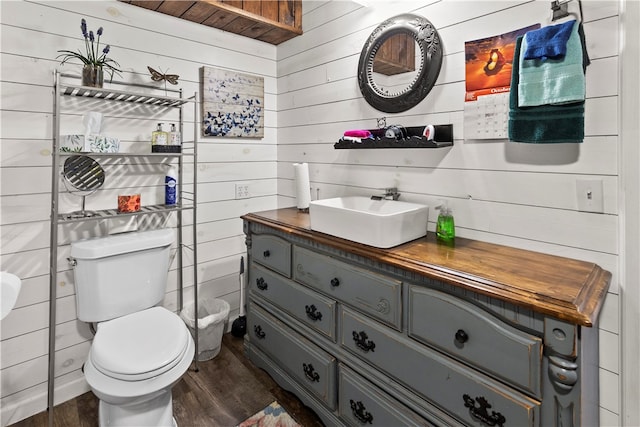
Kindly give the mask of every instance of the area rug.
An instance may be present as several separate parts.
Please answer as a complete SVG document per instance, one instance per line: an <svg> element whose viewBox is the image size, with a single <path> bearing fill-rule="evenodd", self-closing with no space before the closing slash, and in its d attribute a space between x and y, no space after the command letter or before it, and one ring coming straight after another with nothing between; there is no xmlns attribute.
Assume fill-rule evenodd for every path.
<svg viewBox="0 0 640 427"><path fill-rule="evenodd" d="M241 423L236 427L303 427L295 421L277 401L274 401L268 406Z"/></svg>

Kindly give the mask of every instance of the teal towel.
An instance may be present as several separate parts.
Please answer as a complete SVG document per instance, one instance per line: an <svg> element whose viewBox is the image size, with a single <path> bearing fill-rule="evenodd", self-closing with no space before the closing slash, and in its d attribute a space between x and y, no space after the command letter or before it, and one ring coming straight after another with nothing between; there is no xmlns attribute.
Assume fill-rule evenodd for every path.
<svg viewBox="0 0 640 427"><path fill-rule="evenodd" d="M569 104L557 105L548 105L529 107L518 107L519 62L522 42L522 37L518 37L514 54L509 105L508 136L511 141L531 143L563 143L567 142L576 143L582 142L584 138L584 101Z"/></svg>
<svg viewBox="0 0 640 427"><path fill-rule="evenodd" d="M527 32L525 37L526 47L523 44L523 55L524 59L534 59L557 58L563 57L566 53L567 49L567 43L570 36L573 25L576 21L572 20L556 25L548 26L535 30Z"/></svg>
<svg viewBox="0 0 640 427"><path fill-rule="evenodd" d="M583 48L581 38L578 32L579 24L573 21L571 33L566 44L566 53L564 57L558 58L534 59L524 59L524 54L519 58L520 74L520 82L518 88L518 102L520 107L554 104L570 103L584 100L586 93L586 80L583 68ZM526 33L522 42L522 53L527 49L531 32Z"/></svg>

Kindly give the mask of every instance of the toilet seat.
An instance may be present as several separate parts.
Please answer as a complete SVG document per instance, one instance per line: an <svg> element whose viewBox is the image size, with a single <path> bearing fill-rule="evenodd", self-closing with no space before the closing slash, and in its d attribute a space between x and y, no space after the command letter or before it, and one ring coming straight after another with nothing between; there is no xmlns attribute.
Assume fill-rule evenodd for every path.
<svg viewBox="0 0 640 427"><path fill-rule="evenodd" d="M183 321L177 315L162 307L154 307L142 311L101 323L94 338L90 354L91 363L99 371L109 377L126 381L140 381L158 376L170 370L182 360L189 346L191 337Z"/></svg>

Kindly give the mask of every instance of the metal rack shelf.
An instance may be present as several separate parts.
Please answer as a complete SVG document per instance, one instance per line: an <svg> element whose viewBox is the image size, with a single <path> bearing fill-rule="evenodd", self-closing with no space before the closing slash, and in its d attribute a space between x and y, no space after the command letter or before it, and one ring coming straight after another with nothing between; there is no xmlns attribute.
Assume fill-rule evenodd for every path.
<svg viewBox="0 0 640 427"><path fill-rule="evenodd" d="M197 92L187 98L182 97L182 90L168 88L163 91L176 96L153 95L164 88L152 86L119 82L110 82L106 88L87 87L74 84L81 77L56 71L54 75L54 102L53 139L52 148L50 256L49 276L50 280L49 313L49 332L48 399L49 425L53 425L53 418L55 383L56 313L56 304L58 280L58 267L59 226L66 224L152 215L176 215L177 251L176 262L178 286L178 311L182 310L183 300L183 282L186 268L183 264L183 250L190 251L192 259L193 295L195 306L195 315L197 323L197 301L198 297L196 212L197 204L197 143L198 125L195 119L193 127L193 138L182 142L182 153L166 152L127 153L61 152L59 147L62 109L67 113L78 107L71 105L60 106L62 97L73 97L93 99L109 103L123 103L131 106L132 110L140 105L157 107L176 112L180 131L183 136L183 107L188 104L193 106L193 114L196 119L198 112ZM193 180L185 184L194 188L191 192L183 190L184 185L180 185L178 199L185 202L174 205L159 204L142 206L137 212L119 212L116 208L91 211L91 216L81 216L76 213L59 213L60 177L61 159L77 155L94 157L109 161L114 165L120 165L122 159L138 158L128 166L145 163L144 159L154 159L152 163L165 162L178 165L181 182L185 163L193 166ZM192 223L192 242L188 245L183 242L184 223ZM196 324L195 333L195 355L198 354L198 329ZM185 221L182 215L188 211L192 216L191 221ZM138 118L125 116L125 120L141 120ZM197 370L197 355L195 359L195 369ZM118 85L126 90L113 88Z"/></svg>
<svg viewBox="0 0 640 427"><path fill-rule="evenodd" d="M60 94L66 96L70 96L99 99L110 101L116 101L147 105L167 107L179 107L187 103L196 102L195 98L187 98L166 96L138 93L131 91L125 91L112 88L99 88L67 84L60 84ZM134 84L129 84L128 87L144 88L156 91L161 89L154 86ZM78 76L60 73L59 76L63 78L78 78ZM181 91L167 89L167 90L181 95Z"/></svg>
<svg viewBox="0 0 640 427"><path fill-rule="evenodd" d="M160 214L195 209L192 205L184 206L180 204L168 206L166 205L159 204L157 205L151 205L141 206L139 211L133 212L120 212L116 209L93 210L91 216L75 217L73 213L59 214L57 218L58 224L62 224L66 223L108 219L113 218L119 218L143 215L148 214Z"/></svg>
<svg viewBox="0 0 640 427"><path fill-rule="evenodd" d="M148 105L167 107L178 107L190 101L185 99L166 97L162 97L124 92L125 91L99 89L81 86L67 86L63 88L63 95L70 96L82 97L99 99L111 101L117 101Z"/></svg>

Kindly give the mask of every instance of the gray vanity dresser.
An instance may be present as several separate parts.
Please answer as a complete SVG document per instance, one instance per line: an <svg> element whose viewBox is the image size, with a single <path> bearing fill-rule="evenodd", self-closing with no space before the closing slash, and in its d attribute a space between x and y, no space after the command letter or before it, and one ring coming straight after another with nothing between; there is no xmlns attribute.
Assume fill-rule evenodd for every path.
<svg viewBox="0 0 640 427"><path fill-rule="evenodd" d="M249 261L246 352L255 364L269 373L282 387L296 394L305 404L314 409L326 425L381 426L437 425L498 426L598 426L598 341L597 318L612 276L595 264L488 243L458 238L454 247L437 244L432 232L423 238L389 249L374 248L310 230L308 214L288 208L243 215Z"/></svg>

